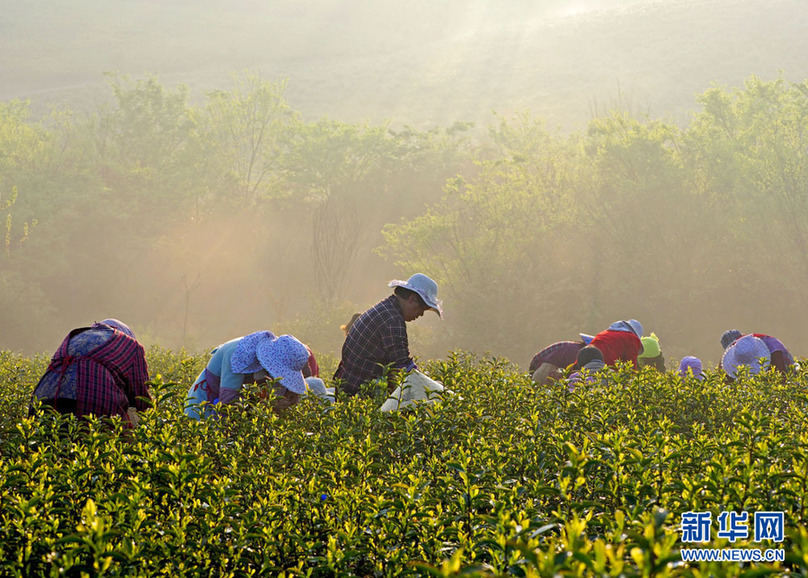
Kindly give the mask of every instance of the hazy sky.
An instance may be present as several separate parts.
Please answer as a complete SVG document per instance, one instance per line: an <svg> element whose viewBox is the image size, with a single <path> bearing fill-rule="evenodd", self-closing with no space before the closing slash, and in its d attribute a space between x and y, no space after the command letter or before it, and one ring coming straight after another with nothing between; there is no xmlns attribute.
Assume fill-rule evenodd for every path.
<svg viewBox="0 0 808 578"><path fill-rule="evenodd" d="M782 70L790 79L808 76L807 3L802 0L550 0L393 0L234 1L52 0L1 1L0 98L33 98L37 107L50 100L78 104L104 83L103 72L116 72L138 76L154 72L166 83L182 82L200 93L226 85L233 70L252 69L271 79L289 78L288 96L292 106L314 116L326 115L347 121L382 120L420 125L449 124L457 120L490 121L492 110L506 114L527 109L563 129L579 128L597 111L621 101L650 114L683 117L694 105L694 96L715 83L739 86L751 73L769 79Z"/></svg>
<svg viewBox="0 0 808 578"><path fill-rule="evenodd" d="M808 3L804 0L391 0L238 0L226 2L219 0L0 0L0 99L30 99L34 114L44 114L53 103L91 111L100 98L109 97L104 72L127 74L135 78L155 73L164 85L186 84L199 101L209 91L229 88L232 73L249 69L272 81L288 79L287 102L310 121L324 116L348 122L410 124L422 128L473 120L482 130L494 117L524 111L546 120L551 132L583 129L589 119L617 105L683 123L696 105L696 96L714 84L738 87L753 74L769 80L781 73L793 82L808 78ZM205 264L201 262L176 275L152 297L172 311L184 306L188 286ZM383 296L394 266L367 255L361 265L382 279L365 279L353 293L369 304ZM207 283L195 292L189 306L202 311L223 289ZM435 318L420 322L426 332L442 330ZM294 257L306 268L307 245ZM156 269L163 255L154 255L146 266ZM250 331L247 321L231 331ZM156 339L160 326L146 329ZM255 285L253 298L259 300L261 287Z"/></svg>

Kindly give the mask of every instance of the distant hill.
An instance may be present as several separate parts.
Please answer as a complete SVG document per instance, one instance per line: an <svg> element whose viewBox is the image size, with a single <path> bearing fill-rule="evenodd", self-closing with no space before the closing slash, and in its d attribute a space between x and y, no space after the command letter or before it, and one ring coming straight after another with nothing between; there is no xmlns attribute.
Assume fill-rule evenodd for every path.
<svg viewBox="0 0 808 578"><path fill-rule="evenodd" d="M505 114L526 109L564 131L581 128L594 113L609 108L619 100L634 109L682 121L695 106L694 96L715 84L739 87L752 73L769 80L781 71L787 80L800 81L808 77L808 3L804 0L588 0L559 1L497 0L312 0L308 1L210 0L78 0L55 3L50 0L0 1L0 99L30 98L36 112L53 102L85 107L105 95L103 72L112 71L138 76L154 73L166 84L186 83L197 97L212 89L227 88L231 71L250 69L269 79L289 78L287 97L291 106L310 117L327 116L351 122L385 120L422 127L468 120L483 124L490 121L492 110Z"/></svg>

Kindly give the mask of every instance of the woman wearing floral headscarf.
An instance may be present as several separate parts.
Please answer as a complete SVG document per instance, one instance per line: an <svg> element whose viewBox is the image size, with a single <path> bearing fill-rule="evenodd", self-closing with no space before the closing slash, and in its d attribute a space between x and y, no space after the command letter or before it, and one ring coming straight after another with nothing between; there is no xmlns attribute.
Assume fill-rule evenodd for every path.
<svg viewBox="0 0 808 578"><path fill-rule="evenodd" d="M185 414L192 419L207 417L213 413L210 407L201 408L201 404L231 404L239 401L243 384L265 381L267 378L280 380L275 386L275 410L279 412L297 403L307 387L302 371L308 365L309 351L305 345L291 335L275 336L271 331L261 331L226 342L213 350L213 354L206 367L190 387L186 401Z"/></svg>

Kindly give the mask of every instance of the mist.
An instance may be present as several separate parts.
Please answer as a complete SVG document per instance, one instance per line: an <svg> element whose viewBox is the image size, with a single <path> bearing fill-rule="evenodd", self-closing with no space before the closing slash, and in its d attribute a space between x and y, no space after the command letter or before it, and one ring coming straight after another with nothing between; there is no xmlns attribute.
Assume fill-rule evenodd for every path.
<svg viewBox="0 0 808 578"><path fill-rule="evenodd" d="M604 330L615 319L637 318L659 337L670 368L684 355L699 355L708 365L717 363L724 329L775 334L800 358L807 349L801 291L808 274L804 245L808 212L802 146L765 128L774 117L798 133L805 123L799 86L808 76L804 2L700 1L460 2L311 2L176 2L5 3L0 56L0 203L6 221L6 251L0 262L0 348L51 353L69 330L111 316L130 324L143 344L200 351L259 328L294 334L327 359L338 356L343 337L339 325L389 295L388 281L421 271L438 279L446 320L429 315L409 325L412 354L433 359L459 348L506 357L526 368L531 355L546 344ZM773 118L752 115L760 99L772 105ZM247 110L261 110L264 117L247 119Z"/></svg>

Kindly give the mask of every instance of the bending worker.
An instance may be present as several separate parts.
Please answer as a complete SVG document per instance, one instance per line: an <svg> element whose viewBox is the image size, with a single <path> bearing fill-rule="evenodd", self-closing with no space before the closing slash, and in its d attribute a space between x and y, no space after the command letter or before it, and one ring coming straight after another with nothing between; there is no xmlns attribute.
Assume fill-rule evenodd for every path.
<svg viewBox="0 0 808 578"><path fill-rule="evenodd" d="M410 355L406 323L419 318L428 310L434 310L442 319L442 302L437 298L438 284L427 276L419 273L412 276L406 281L394 280L389 283L389 287L395 287L393 294L364 312L355 322L347 335L342 350L342 357L334 377L345 394L352 396L358 393L362 384L384 376L388 368L397 371L410 371L418 369Z"/></svg>

